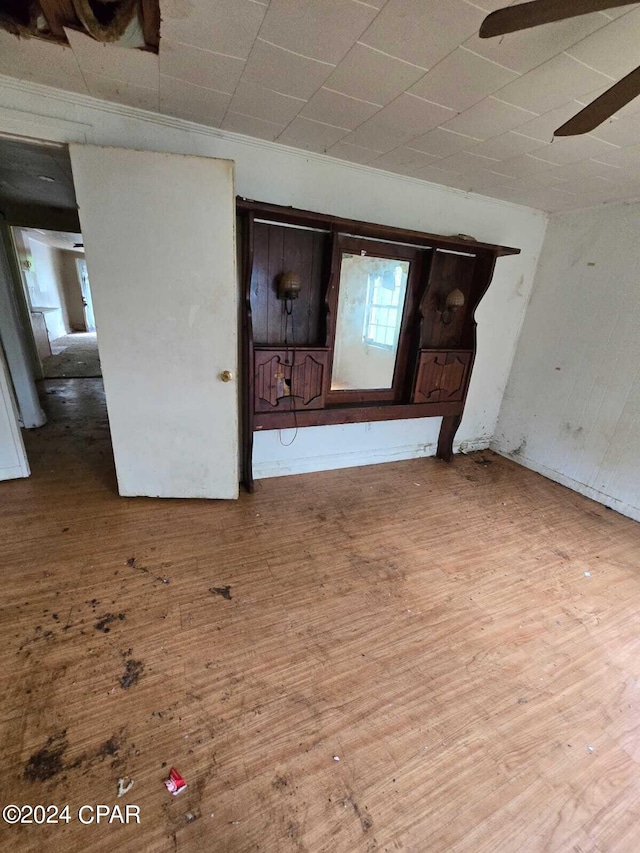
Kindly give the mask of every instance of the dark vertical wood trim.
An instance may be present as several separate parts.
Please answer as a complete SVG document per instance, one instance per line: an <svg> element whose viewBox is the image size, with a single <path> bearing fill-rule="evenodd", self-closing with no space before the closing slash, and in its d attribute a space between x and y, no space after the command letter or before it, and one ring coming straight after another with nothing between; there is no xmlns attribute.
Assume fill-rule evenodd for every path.
<svg viewBox="0 0 640 853"><path fill-rule="evenodd" d="M408 369L406 372L404 392L404 399L408 401L412 399L420 365L420 352L422 345L423 330L425 321L425 305L435 251L431 250L424 250L420 255L418 262L420 266L419 273L419 284L415 297L415 313L409 349L409 363L414 365L413 370Z"/></svg>
<svg viewBox="0 0 640 853"><path fill-rule="evenodd" d="M329 348L329 355L325 380L325 397L330 392L334 353L334 345L338 296L339 281L341 262L341 251L338 232L334 230L331 234L331 254L330 267L324 301L325 311L325 336L324 345Z"/></svg>
<svg viewBox="0 0 640 853"><path fill-rule="evenodd" d="M159 0L142 0L142 23L143 33L146 45L153 48L157 51L159 47L161 21Z"/></svg>
<svg viewBox="0 0 640 853"><path fill-rule="evenodd" d="M462 414L458 415L443 417L439 434L436 456L446 462L450 462L453 456L453 443L455 435L462 419Z"/></svg>
<svg viewBox="0 0 640 853"><path fill-rule="evenodd" d="M243 320L242 324L243 342L242 348L243 390L243 415L242 436L243 482L248 492L253 494L254 488L253 469L252 464L254 425L254 405L253 334L251 296L251 285L254 249L254 213L250 211L244 216L242 263L243 263L242 278Z"/></svg>
<svg viewBox="0 0 640 853"><path fill-rule="evenodd" d="M464 339L470 331L471 337L471 348L472 352L461 403L463 412L466 403L466 399L477 351L477 324L475 313L478 305L491 283L497 257L496 252L485 251L477 253L471 290L473 303L468 306L468 312L462 339ZM444 417L440 429L436 456L446 461L451 461L453 454L453 444L456 433L462 419L462 414L451 417Z"/></svg>

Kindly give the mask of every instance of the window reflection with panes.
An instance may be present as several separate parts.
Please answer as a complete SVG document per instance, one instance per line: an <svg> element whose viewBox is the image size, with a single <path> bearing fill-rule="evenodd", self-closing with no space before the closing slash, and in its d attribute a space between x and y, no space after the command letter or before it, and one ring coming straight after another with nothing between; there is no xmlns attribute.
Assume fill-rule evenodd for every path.
<svg viewBox="0 0 640 853"><path fill-rule="evenodd" d="M393 349L397 346L401 322L403 303L409 266L408 262L394 263L384 259L368 258L372 262L378 262L379 270L369 272L367 284L366 315L362 339L368 344Z"/></svg>

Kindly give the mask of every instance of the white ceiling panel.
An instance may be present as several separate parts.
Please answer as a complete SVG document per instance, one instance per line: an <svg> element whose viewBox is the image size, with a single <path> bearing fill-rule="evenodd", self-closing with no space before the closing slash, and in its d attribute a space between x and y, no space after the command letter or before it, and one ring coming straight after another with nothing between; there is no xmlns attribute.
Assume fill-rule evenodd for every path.
<svg viewBox="0 0 640 853"><path fill-rule="evenodd" d="M451 156L440 160L437 164L438 168L442 168L460 174L476 173L494 168L500 161L498 161L472 154L470 151L461 151Z"/></svg>
<svg viewBox="0 0 640 853"><path fill-rule="evenodd" d="M545 144L540 140L530 138L521 134L517 131L509 131L477 144L472 149L474 153L479 154L499 160L503 160L524 154L534 152Z"/></svg>
<svg viewBox="0 0 640 853"><path fill-rule="evenodd" d="M317 122L297 116L278 137L278 142L288 145L322 153L348 134L348 130Z"/></svg>
<svg viewBox="0 0 640 853"><path fill-rule="evenodd" d="M117 102L130 106L157 112L159 108L159 92L158 87L152 89L133 85L99 75L84 71L84 77L90 93L94 97Z"/></svg>
<svg viewBox="0 0 640 853"><path fill-rule="evenodd" d="M478 139L438 127L425 134L410 141L410 147L440 157L446 157L450 156L458 151L474 147L482 141Z"/></svg>
<svg viewBox="0 0 640 853"><path fill-rule="evenodd" d="M365 44L426 69L431 68L467 38L477 31L484 17L483 11L460 0L389 0L360 40Z"/></svg>
<svg viewBox="0 0 640 853"><path fill-rule="evenodd" d="M482 39L475 33L465 42L465 46L481 55L515 71L525 73L562 52L597 30L612 23L598 12L562 21L553 23L492 39Z"/></svg>
<svg viewBox="0 0 640 853"><path fill-rule="evenodd" d="M613 80L566 55L562 54L547 61L527 74L510 83L500 90L499 97L506 102L540 114L550 111L579 96L593 91L603 86L613 84Z"/></svg>
<svg viewBox="0 0 640 853"><path fill-rule="evenodd" d="M512 81L518 78L518 74L501 67L463 48L457 48L441 61L409 90L413 94L459 111L463 111Z"/></svg>
<svg viewBox="0 0 640 853"><path fill-rule="evenodd" d="M149 51L127 49L111 43L103 44L82 33L66 28L65 32L81 71L118 81L134 86L157 90L159 77L159 60L157 55Z"/></svg>
<svg viewBox="0 0 640 853"><path fill-rule="evenodd" d="M358 43L354 45L338 67L325 82L326 87L350 96L374 103L386 104L410 87L425 74L425 70L416 67L399 59Z"/></svg>
<svg viewBox="0 0 640 853"><path fill-rule="evenodd" d="M381 105L371 103L347 96L323 87L319 89L305 105L300 112L301 116L350 129L354 129L369 119L381 109Z"/></svg>
<svg viewBox="0 0 640 853"><path fill-rule="evenodd" d="M335 145L328 149L327 153L336 158L359 164L369 164L379 156L379 152L364 147L351 144L340 141Z"/></svg>
<svg viewBox="0 0 640 853"><path fill-rule="evenodd" d="M437 126L447 117L453 115L453 111L405 93L396 99L351 133L346 141L366 147L374 148L382 152L403 144Z"/></svg>
<svg viewBox="0 0 640 853"><path fill-rule="evenodd" d="M18 38L0 28L0 73L24 80L35 82L64 89L70 91L88 94L88 90L72 48L32 38Z"/></svg>
<svg viewBox="0 0 640 853"><path fill-rule="evenodd" d="M640 169L640 143L624 148L612 148L610 152L601 155L595 158L602 163L619 167L624 170L635 175Z"/></svg>
<svg viewBox="0 0 640 853"><path fill-rule="evenodd" d="M163 45L160 57L160 72L164 75L183 80L194 85L210 88L212 80L215 80L217 90L232 94L239 81L245 66L245 60L234 57L212 52L201 48L182 44L163 39Z"/></svg>
<svg viewBox="0 0 640 853"><path fill-rule="evenodd" d="M389 152L379 156L373 163L377 168L412 175L418 174L423 169L428 166L433 165L438 158L416 150L400 147Z"/></svg>
<svg viewBox="0 0 640 853"><path fill-rule="evenodd" d="M247 61L242 78L243 82L252 83L291 96L307 99L321 86L334 69L333 65L303 56L281 48L258 38Z"/></svg>
<svg viewBox="0 0 640 853"><path fill-rule="evenodd" d="M640 10L635 10L617 19L580 42L566 49L568 54L604 74L616 79L620 79L634 69L640 61Z"/></svg>
<svg viewBox="0 0 640 853"><path fill-rule="evenodd" d="M501 161L490 168L491 171L497 174L518 178L525 177L535 173L548 171L552 168L554 164L538 159L533 155L525 154L507 160Z"/></svg>
<svg viewBox="0 0 640 853"><path fill-rule="evenodd" d="M226 113L221 125L223 129L249 136L274 141L280 134L283 131L284 127L278 124L233 112L229 109Z"/></svg>
<svg viewBox="0 0 640 853"><path fill-rule="evenodd" d="M606 10L601 13L606 17L612 20L627 14L639 7L638 4L631 4L626 6L622 6Z"/></svg>
<svg viewBox="0 0 640 853"><path fill-rule="evenodd" d="M535 113L506 103L491 96L451 119L444 124L446 128L485 140L497 134L505 132L521 125L535 117Z"/></svg>
<svg viewBox="0 0 640 853"><path fill-rule="evenodd" d="M600 158L612 152L616 147L588 135L583 135L574 137L557 137L549 144L530 153L529 155L557 165L563 165L591 158Z"/></svg>
<svg viewBox="0 0 640 853"><path fill-rule="evenodd" d="M552 180L565 181L571 181L578 180L585 177L591 177L595 176L617 184L624 179L624 170L619 167L608 165L593 159L589 159L570 164L556 167L548 174Z"/></svg>
<svg viewBox="0 0 640 853"><path fill-rule="evenodd" d="M161 0L161 38L201 47L205 49L243 58L247 57L253 46L268 7L250 0Z"/></svg>
<svg viewBox="0 0 640 853"><path fill-rule="evenodd" d="M224 93L191 84L187 82L163 75L160 75L159 103L161 112L190 120L219 126L232 98L228 93Z"/></svg>
<svg viewBox="0 0 640 853"><path fill-rule="evenodd" d="M229 109L231 111L284 126L293 120L307 102L303 99L295 98L246 83L240 82L235 91Z"/></svg>
<svg viewBox="0 0 640 853"><path fill-rule="evenodd" d="M348 0L271 0L260 31L260 36L268 41L309 57L335 64L341 60L378 14L377 8Z"/></svg>
<svg viewBox="0 0 640 853"><path fill-rule="evenodd" d="M640 115L634 115L626 117L613 117L594 130L590 135L595 138L600 139L618 146L623 147L635 144L640 138Z"/></svg>

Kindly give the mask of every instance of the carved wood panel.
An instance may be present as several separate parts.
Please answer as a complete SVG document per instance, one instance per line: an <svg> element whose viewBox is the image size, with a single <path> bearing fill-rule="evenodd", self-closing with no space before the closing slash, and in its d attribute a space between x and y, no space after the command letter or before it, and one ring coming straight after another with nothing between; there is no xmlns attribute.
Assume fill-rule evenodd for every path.
<svg viewBox="0 0 640 853"><path fill-rule="evenodd" d="M412 401L416 403L435 402L454 402L461 401L464 397L472 353L468 351L444 351L422 350L420 354L419 363Z"/></svg>
<svg viewBox="0 0 640 853"><path fill-rule="evenodd" d="M320 409L324 407L324 393L328 354L327 350L294 348L280 351L255 349L254 389L254 404L256 412L279 411L288 411L294 409Z"/></svg>

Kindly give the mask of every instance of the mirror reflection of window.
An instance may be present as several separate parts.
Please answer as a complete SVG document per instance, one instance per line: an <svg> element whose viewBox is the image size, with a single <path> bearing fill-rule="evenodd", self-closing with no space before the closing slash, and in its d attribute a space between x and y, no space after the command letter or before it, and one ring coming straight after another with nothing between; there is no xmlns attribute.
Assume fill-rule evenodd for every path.
<svg viewBox="0 0 640 853"><path fill-rule="evenodd" d="M410 262L367 255L355 255L345 252L342 254L331 390L387 389L392 387Z"/></svg>

